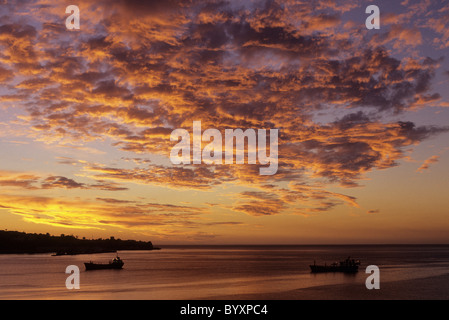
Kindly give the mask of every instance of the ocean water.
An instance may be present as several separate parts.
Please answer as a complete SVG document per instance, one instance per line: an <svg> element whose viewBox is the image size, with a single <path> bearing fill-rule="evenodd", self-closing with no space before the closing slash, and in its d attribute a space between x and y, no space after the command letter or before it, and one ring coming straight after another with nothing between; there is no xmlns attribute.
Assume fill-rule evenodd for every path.
<svg viewBox="0 0 449 320"><path fill-rule="evenodd" d="M404 280L425 279L449 274L449 246L400 246L168 246L156 251L125 251L117 252L125 263L123 270L107 270L85 271L83 263L91 260L97 262L106 262L115 257L112 253L67 256L52 256L48 254L27 254L0 255L0 299L130 299L175 300L210 299L243 295L249 297L255 294L258 298L271 297L277 294L288 292L301 289L332 285L351 285L365 287L365 280L369 275L364 272L367 265L376 265L380 268L381 284L394 284ZM362 261L359 273L349 275L340 273L310 274L309 265L315 260L317 264L326 263L342 260L349 256ZM77 265L80 269L80 290L67 290L65 283L68 276L65 272L68 265ZM433 281L427 291L444 292L449 290L445 284ZM313 300L320 297L308 296Z"/></svg>

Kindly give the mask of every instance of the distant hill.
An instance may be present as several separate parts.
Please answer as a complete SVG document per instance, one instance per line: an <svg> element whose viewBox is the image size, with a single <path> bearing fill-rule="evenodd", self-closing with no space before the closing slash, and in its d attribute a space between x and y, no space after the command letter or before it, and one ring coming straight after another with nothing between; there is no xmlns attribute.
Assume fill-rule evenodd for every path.
<svg viewBox="0 0 449 320"><path fill-rule="evenodd" d="M105 252L114 252L118 250L150 250L159 249L154 247L150 241L123 240L112 237L108 239L79 239L75 236L62 234L59 236L53 236L49 234L37 234L14 231L10 231L0 230L0 254L11 253L54 253L58 255L73 254L98 253Z"/></svg>

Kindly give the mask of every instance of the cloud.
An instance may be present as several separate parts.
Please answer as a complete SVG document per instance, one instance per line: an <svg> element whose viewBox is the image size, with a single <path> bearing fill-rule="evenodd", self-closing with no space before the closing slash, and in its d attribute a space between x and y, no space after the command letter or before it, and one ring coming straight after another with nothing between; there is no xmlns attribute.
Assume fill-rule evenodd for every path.
<svg viewBox="0 0 449 320"><path fill-rule="evenodd" d="M127 203L133 203L136 201L122 200L110 198L96 198L96 200L101 201L108 203L118 204Z"/></svg>
<svg viewBox="0 0 449 320"><path fill-rule="evenodd" d="M130 228L136 231L147 231L157 227L158 233L163 234L177 233L179 235L188 235L200 229L211 226L232 227L243 225L237 221L211 221L205 216L208 212L204 207L184 206L179 206L171 204L130 202L111 198L105 199L100 198L95 200L71 200L59 198L36 196L0 195L0 207L20 216L26 221L36 223L68 228L89 229L102 229L106 227Z"/></svg>
<svg viewBox="0 0 449 320"><path fill-rule="evenodd" d="M12 70L5 68L3 68L0 64L0 83L5 82L8 80L11 80L13 78L13 74Z"/></svg>
<svg viewBox="0 0 449 320"><path fill-rule="evenodd" d="M270 193L266 192L254 191L241 192L240 197L244 199L251 199L242 203L236 203L233 208L234 211L244 212L245 213L254 216L258 216L275 215L281 213L284 207L284 202L275 194Z"/></svg>
<svg viewBox="0 0 449 320"><path fill-rule="evenodd" d="M181 166L171 167L159 165L149 165L143 168L139 167L129 169L87 165L84 169L88 174L88 176L97 179L104 179L143 184L154 184L178 188L209 189L215 186L231 180L237 180L230 173L226 173L228 166L214 166L208 167L204 166L190 167L185 167Z"/></svg>
<svg viewBox="0 0 449 320"><path fill-rule="evenodd" d="M38 188L34 185L39 181L39 177L35 175L26 173L20 173L12 171L0 171L0 187L16 187L24 189L33 190Z"/></svg>
<svg viewBox="0 0 449 320"><path fill-rule="evenodd" d="M49 176L45 178L40 175L30 173L11 171L0 171L0 187L16 187L29 190L52 189L93 189L109 191L124 191L129 189L117 183L109 181L95 180L95 183L82 183L78 182L73 179L62 176Z"/></svg>
<svg viewBox="0 0 449 320"><path fill-rule="evenodd" d="M317 213L328 211L337 206L344 204L358 208L359 206L356 201L355 197L350 196L325 190L318 186L312 186L304 184L292 184L289 189L283 188L274 188L270 186L265 186L266 191L249 191L241 192L236 198L238 199L232 208L232 210L254 216L264 216L284 214L297 214L306 216Z"/></svg>
<svg viewBox="0 0 449 320"><path fill-rule="evenodd" d="M436 155L434 155L432 156L424 161L424 162L417 170L417 172L422 172L430 168L431 165L436 163L438 162L440 157Z"/></svg>
<svg viewBox="0 0 449 320"><path fill-rule="evenodd" d="M448 127L416 124L408 120L408 111L444 102L441 94L433 91L432 85L443 60L420 51L426 40L424 28L442 36L433 46L446 46L444 5L430 11L428 3L410 4L408 11L397 16L399 23L393 24L391 15L385 15L385 29L371 36L362 32L358 23L349 19L361 3L319 1L298 3L290 1L234 2L127 1L115 0L94 2L79 1L84 20L81 33L67 32L61 19L64 5L42 6L40 2L5 4L2 8L5 18L0 24L0 81L5 88L0 94L4 102L13 103L24 135L53 147L87 152L92 156L111 158L109 163L90 160L83 163L68 157L58 159L59 164L71 164L76 172L76 178L56 174L28 176L6 175L0 179L0 186L33 190L46 189L128 191L128 184L158 185L181 190L211 191L231 185L245 188L231 207L235 211L264 216L282 213L312 214L330 210L342 204L357 207L357 199L349 195L329 191L330 187L357 188L369 172L397 166L407 150L438 134L448 131ZM258 165L172 166L167 160L173 144L168 137L175 127L191 130L192 122L202 120L202 128L216 128L222 132L229 128L280 128L279 169L275 176L260 176ZM25 9L34 13L25 24L17 13ZM126 205L106 198L96 200L104 205ZM135 221L121 220L122 225L140 225L140 215ZM89 146L102 144L108 153ZM109 216L101 220L120 224ZM437 160L429 160L419 171ZM408 50L414 54L403 55Z"/></svg>
<svg viewBox="0 0 449 320"><path fill-rule="evenodd" d="M52 176L47 178L43 181L41 186L45 189L50 188L65 188L69 189L76 188L85 188L85 184L76 182L72 179L60 176Z"/></svg>

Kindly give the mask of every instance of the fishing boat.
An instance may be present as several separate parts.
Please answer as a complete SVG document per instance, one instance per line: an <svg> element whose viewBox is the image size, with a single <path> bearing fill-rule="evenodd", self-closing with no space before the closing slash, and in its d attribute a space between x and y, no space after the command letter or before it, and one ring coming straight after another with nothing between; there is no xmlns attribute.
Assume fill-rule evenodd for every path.
<svg viewBox="0 0 449 320"><path fill-rule="evenodd" d="M334 272L354 273L358 272L358 268L360 264L360 260L354 260L349 257L345 260L340 262L339 263L335 262L329 265L325 264L326 265L316 265L315 260L313 265L310 265L311 271L313 273Z"/></svg>
<svg viewBox="0 0 449 320"><path fill-rule="evenodd" d="M111 269L122 269L124 262L117 255L117 257L107 263L95 263L91 261L89 262L84 263L85 265L86 271L88 270L92 270Z"/></svg>

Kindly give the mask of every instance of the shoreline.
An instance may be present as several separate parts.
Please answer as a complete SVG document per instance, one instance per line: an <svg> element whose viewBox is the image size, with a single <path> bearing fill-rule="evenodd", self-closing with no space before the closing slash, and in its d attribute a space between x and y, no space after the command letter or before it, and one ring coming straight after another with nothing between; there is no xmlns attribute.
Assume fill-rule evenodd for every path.
<svg viewBox="0 0 449 320"><path fill-rule="evenodd" d="M379 290L367 290L364 283L356 284L342 284L326 285L304 288L281 292L246 294L229 295L217 296L206 298L206 300L449 300L449 273L443 275L407 280L392 281L383 283L381 278Z"/></svg>
<svg viewBox="0 0 449 320"><path fill-rule="evenodd" d="M50 235L49 233L44 234L30 233L15 231L0 230L0 254L44 254L69 255L99 253L108 253L115 252L119 250L151 250L155 249L151 241L123 240L112 236L109 238L88 239L84 238L80 239L76 236L62 234L59 236Z"/></svg>
<svg viewBox="0 0 449 320"><path fill-rule="evenodd" d="M162 248L156 247L152 249L129 249L113 250L95 251L91 252L85 251L87 252L65 253L59 253L55 251L51 251L39 252L41 251L33 252L0 252L0 255L47 255L55 257L58 256L74 256L78 255L95 254L112 253L116 253L119 251L155 251L162 250Z"/></svg>

